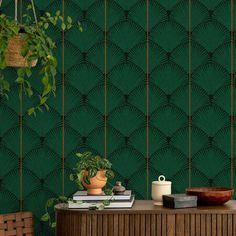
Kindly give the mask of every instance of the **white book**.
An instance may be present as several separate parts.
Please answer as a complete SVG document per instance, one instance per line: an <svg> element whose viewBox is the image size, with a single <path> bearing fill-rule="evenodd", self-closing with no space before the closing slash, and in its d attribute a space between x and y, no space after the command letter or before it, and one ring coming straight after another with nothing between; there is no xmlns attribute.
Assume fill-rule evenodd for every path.
<svg viewBox="0 0 236 236"><path fill-rule="evenodd" d="M73 196L73 200L80 201L98 201L109 200L111 199L111 195L105 195L104 192L100 195L87 195L87 191L77 191ZM131 190L126 190L123 195L113 195L112 198L114 200L130 200L131 198Z"/></svg>
<svg viewBox="0 0 236 236"><path fill-rule="evenodd" d="M87 209L94 206L100 207L98 206L103 204L102 203L101 201L93 202L86 202L80 201L72 202L74 201L69 201L68 204L68 208L73 209ZM111 200L110 205L103 207L108 209L111 208L131 208L133 205L135 198L133 194L130 200L131 201L112 201Z"/></svg>

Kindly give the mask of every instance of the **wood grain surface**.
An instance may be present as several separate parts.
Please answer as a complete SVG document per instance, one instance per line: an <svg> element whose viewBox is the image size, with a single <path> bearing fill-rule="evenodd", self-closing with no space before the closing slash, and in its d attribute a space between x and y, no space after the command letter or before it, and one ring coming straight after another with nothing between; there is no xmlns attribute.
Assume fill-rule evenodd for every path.
<svg viewBox="0 0 236 236"><path fill-rule="evenodd" d="M219 235L224 236L236 236L236 201L230 201L222 206L217 206L180 209L169 209L158 206L154 206L152 201L136 201L132 209L113 209L100 211L76 210L71 210L64 206L60 205L56 206L57 227L56 234L58 236L107 236L140 236L186 236L190 235L197 236L215 236Z"/></svg>

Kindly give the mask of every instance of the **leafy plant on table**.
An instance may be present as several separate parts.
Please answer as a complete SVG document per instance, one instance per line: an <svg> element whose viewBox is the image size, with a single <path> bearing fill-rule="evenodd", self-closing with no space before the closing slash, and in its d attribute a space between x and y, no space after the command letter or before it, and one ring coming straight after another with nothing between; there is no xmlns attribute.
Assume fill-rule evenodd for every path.
<svg viewBox="0 0 236 236"><path fill-rule="evenodd" d="M25 95L31 98L34 94L30 81L30 77L32 77L32 62L37 59L40 65L40 80L42 85L42 89L39 93L38 97L39 101L37 105L28 109L28 115L35 115L38 110L42 112L42 108L50 109L47 102L51 94L55 96L56 86L55 78L57 71L57 60L53 50L56 48L56 44L50 36L46 32L50 25L59 26L63 32L64 31L71 29L75 24L69 15L65 20L60 11L57 11L55 15L52 15L47 11L44 16L40 17L39 21L31 19L30 13L32 9L31 4L27 8L27 14L23 14L23 22L20 23L9 17L4 14L0 14L0 96L8 98L8 94L10 90L10 85L9 78L5 78L3 74L4 71L7 67L5 57L5 53L8 46L9 40L15 36L20 35L24 41L24 45L21 52L22 56L27 59L27 67L17 68L17 78L15 82L22 86ZM82 28L80 22L75 23L82 33Z"/></svg>
<svg viewBox="0 0 236 236"><path fill-rule="evenodd" d="M80 190L84 188L82 183L83 181L90 185L90 179L95 176L99 170L106 170L106 177L109 179L114 178L114 173L112 170L112 164L108 160L97 155L94 155L90 152L86 152L82 153L77 153L76 155L79 159L74 169L74 173L70 175L70 179L76 183ZM57 198L51 198L47 200L45 207L45 214L41 217L41 221L48 222L51 228L56 228L56 222L52 220L51 214L52 214L50 209L54 209L55 204L64 203L66 208L68 201L72 201L77 204L81 204L85 201L76 201L70 198L63 196L61 196ZM109 188L105 188L104 191L105 194L111 196L110 199L102 201L101 203L94 203L96 204L91 203L88 210L103 210L105 207L110 205L110 203L113 199L113 191ZM88 176L83 175L84 171L88 171Z"/></svg>
<svg viewBox="0 0 236 236"><path fill-rule="evenodd" d="M112 170L112 165L108 160L97 155L94 155L90 152L85 152L83 153L77 153L76 155L78 159L78 163L77 161L76 166L74 169L74 172L70 176L71 181L74 181L77 185L80 190L84 189L83 182L83 180L86 184L90 185L90 179L96 176L97 172L101 170L105 170L106 172L105 174L108 180L114 178L114 173ZM84 176L84 172L88 171L88 175Z"/></svg>

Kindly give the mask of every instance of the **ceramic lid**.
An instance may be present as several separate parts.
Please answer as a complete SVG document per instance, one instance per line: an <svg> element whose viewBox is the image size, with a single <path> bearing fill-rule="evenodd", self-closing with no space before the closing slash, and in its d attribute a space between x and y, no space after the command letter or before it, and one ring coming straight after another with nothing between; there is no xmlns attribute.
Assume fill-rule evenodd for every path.
<svg viewBox="0 0 236 236"><path fill-rule="evenodd" d="M158 181L154 181L151 183L158 185L170 185L173 183L170 181L165 181L165 176L164 175L160 175L158 178Z"/></svg>

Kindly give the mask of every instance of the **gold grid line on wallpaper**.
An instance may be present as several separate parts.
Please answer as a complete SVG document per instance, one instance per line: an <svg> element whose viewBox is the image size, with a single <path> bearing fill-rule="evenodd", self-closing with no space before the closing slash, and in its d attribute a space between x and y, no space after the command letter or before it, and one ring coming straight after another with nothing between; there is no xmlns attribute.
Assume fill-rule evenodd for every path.
<svg viewBox="0 0 236 236"><path fill-rule="evenodd" d="M188 15L189 19L188 20L188 38L189 42L188 53L188 77L188 132L189 135L188 140L188 164L189 174L189 178L188 183L189 181L189 187L191 187L192 169L192 109L191 111L192 103L192 20L192 0L189 0Z"/></svg>
<svg viewBox="0 0 236 236"><path fill-rule="evenodd" d="M230 128L231 132L230 139L230 149L231 169L231 186L233 189L234 183L234 2L235 1L231 0L230 5L230 102L231 106L230 111Z"/></svg>
<svg viewBox="0 0 236 236"><path fill-rule="evenodd" d="M23 87L21 83L20 87L19 96L19 104L20 102L19 109L19 129L20 127L19 134L20 138L19 143L19 156L20 180L19 178L20 184L19 183L20 189L20 199L19 203L20 211L22 211L23 207ZM22 23L23 8L23 4L22 0L20 2L20 20ZM15 6L18 7L18 5Z"/></svg>
<svg viewBox="0 0 236 236"><path fill-rule="evenodd" d="M62 151L61 155L62 174L61 179L62 177L62 195L64 196L65 189L64 184L65 186L65 34L63 30L61 34L62 40L62 51L61 49L62 55L61 57L62 61L62 72L61 76L62 88L62 96L61 100L62 104L61 109L61 117L62 135ZM62 0L62 14L63 20L65 17L65 2L66 1Z"/></svg>
<svg viewBox="0 0 236 236"><path fill-rule="evenodd" d="M107 0L104 0L104 157L107 158Z"/></svg>
<svg viewBox="0 0 236 236"><path fill-rule="evenodd" d="M147 200L149 196L149 0L147 0L146 3L146 186L147 184L146 189L147 193L146 194Z"/></svg>

